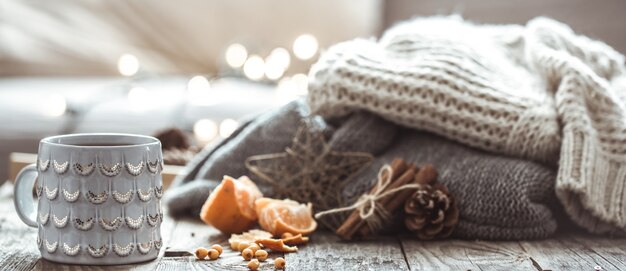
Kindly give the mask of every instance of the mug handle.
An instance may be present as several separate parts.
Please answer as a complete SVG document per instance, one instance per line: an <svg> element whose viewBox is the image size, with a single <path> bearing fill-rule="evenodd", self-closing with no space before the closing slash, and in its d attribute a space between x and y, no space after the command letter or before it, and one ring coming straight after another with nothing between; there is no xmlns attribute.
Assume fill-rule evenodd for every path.
<svg viewBox="0 0 626 271"><path fill-rule="evenodd" d="M37 214L35 206L35 202L32 195L32 190L38 175L37 166L36 164L30 164L22 169L17 175L14 188L14 204L18 215L23 222L29 226L34 227L38 227L36 219Z"/></svg>

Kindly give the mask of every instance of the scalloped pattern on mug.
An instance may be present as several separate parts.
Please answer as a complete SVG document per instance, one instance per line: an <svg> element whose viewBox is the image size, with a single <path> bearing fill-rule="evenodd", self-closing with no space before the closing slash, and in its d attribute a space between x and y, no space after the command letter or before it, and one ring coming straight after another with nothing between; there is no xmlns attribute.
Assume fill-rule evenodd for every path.
<svg viewBox="0 0 626 271"><path fill-rule="evenodd" d="M51 189L46 186L44 188L46 196L47 199L52 200L56 199L56 198L58 194L58 188Z"/></svg>
<svg viewBox="0 0 626 271"><path fill-rule="evenodd" d="M55 241L53 244L49 243L48 240L45 240L44 242L45 248L48 253L55 253L58 247L58 242Z"/></svg>
<svg viewBox="0 0 626 271"><path fill-rule="evenodd" d="M109 177L114 177L118 175L121 171L122 167L120 163L115 163L114 165L108 166L103 164L99 164L98 166L101 173L106 176Z"/></svg>
<svg viewBox="0 0 626 271"><path fill-rule="evenodd" d="M76 256L80 251L80 244L76 244L75 246L71 246L66 243L63 243L63 253L69 256Z"/></svg>
<svg viewBox="0 0 626 271"><path fill-rule="evenodd" d="M123 218L119 217L114 218L116 219L110 220L104 218L100 218L99 221L100 226L104 229L108 231L114 231L118 229L122 224L122 219Z"/></svg>
<svg viewBox="0 0 626 271"><path fill-rule="evenodd" d="M145 165L143 161L141 161L136 165L134 165L129 162L125 163L126 167L128 173L134 176L139 176L143 172L144 166Z"/></svg>
<svg viewBox="0 0 626 271"><path fill-rule="evenodd" d="M87 196L88 201L94 204L101 204L105 202L108 198L108 194L106 191L96 194L91 191L88 191Z"/></svg>
<svg viewBox="0 0 626 271"><path fill-rule="evenodd" d="M142 215L141 214L138 218L134 219L129 216L125 217L125 220L128 227L132 229L140 229L143 225L144 216Z"/></svg>
<svg viewBox="0 0 626 271"><path fill-rule="evenodd" d="M64 228L67 224L68 220L68 216L66 216L62 218L57 217L55 214L52 214L52 215L53 224L58 228Z"/></svg>
<svg viewBox="0 0 626 271"><path fill-rule="evenodd" d="M158 250L160 250L160 249L162 245L162 240L155 240L154 243L155 248Z"/></svg>
<svg viewBox="0 0 626 271"><path fill-rule="evenodd" d="M153 189L151 188L146 192L145 193L142 189L138 189L138 196L141 201L145 202L150 201L150 200L152 197Z"/></svg>
<svg viewBox="0 0 626 271"><path fill-rule="evenodd" d="M124 246L121 246L117 244L113 244L113 250L118 256L123 257L129 256L132 252L134 248L134 244L132 242Z"/></svg>
<svg viewBox="0 0 626 271"><path fill-rule="evenodd" d="M158 172L160 164L161 164L159 159L157 159L153 162L149 161L147 163L147 168L150 173L155 174Z"/></svg>
<svg viewBox="0 0 626 271"><path fill-rule="evenodd" d="M95 169L95 165L94 163L90 163L86 164L75 163L73 166L75 172L79 175L83 176L87 176L91 175L94 171Z"/></svg>
<svg viewBox="0 0 626 271"><path fill-rule="evenodd" d="M56 160L53 160L53 165L54 171L58 174L62 174L66 173L69 167L69 161L66 161L62 163L60 163Z"/></svg>
<svg viewBox="0 0 626 271"><path fill-rule="evenodd" d="M155 248L164 245L158 241L161 235L159 225L163 224L160 212L160 199L164 194L160 174L163 169L162 154L158 144L136 147L90 148L64 147L59 144L48 146L46 140L33 167L40 173L34 190L41 204L36 208L37 214L33 216L39 226L36 238L38 249L46 259L85 264L132 263L136 258L145 259L153 259L159 253ZM149 212L152 226L147 225ZM143 190L139 199L139 187Z"/></svg>
<svg viewBox="0 0 626 271"><path fill-rule="evenodd" d="M99 248L96 248L91 245L88 245L87 249L88 253L89 254L93 257L98 258L104 257L107 253L109 249L108 245L103 245Z"/></svg>
<svg viewBox="0 0 626 271"><path fill-rule="evenodd" d="M138 251L142 254L148 254L151 249L153 245L152 241L145 243L138 243L137 245Z"/></svg>
<svg viewBox="0 0 626 271"><path fill-rule="evenodd" d="M46 172L50 165L50 160L46 160L38 159L38 169L42 172Z"/></svg>
<svg viewBox="0 0 626 271"><path fill-rule="evenodd" d="M157 197L155 198L161 199L163 195L163 186L158 186L160 187L155 187L154 192L155 196Z"/></svg>
<svg viewBox="0 0 626 271"><path fill-rule="evenodd" d="M75 228L76 228L83 231L87 231L91 229L95 223L94 222L94 218L92 218L90 217L84 221L78 218L74 219L74 224Z"/></svg>
<svg viewBox="0 0 626 271"><path fill-rule="evenodd" d="M64 189L63 190L63 195L64 199L68 202L75 202L79 198L80 190L77 190L73 192L69 192L68 190Z"/></svg>
<svg viewBox="0 0 626 271"><path fill-rule="evenodd" d="M113 191L112 196L115 201L119 203L124 204L130 202L134 193L134 191L132 190L130 190L125 193L120 193L117 191Z"/></svg>
<svg viewBox="0 0 626 271"><path fill-rule="evenodd" d="M39 221L41 225L46 225L49 220L49 215L50 217L49 213L40 213L39 216Z"/></svg>
<svg viewBox="0 0 626 271"><path fill-rule="evenodd" d="M154 215L147 214L147 221L150 226L153 227L157 226L159 221L161 218L159 213L158 213Z"/></svg>

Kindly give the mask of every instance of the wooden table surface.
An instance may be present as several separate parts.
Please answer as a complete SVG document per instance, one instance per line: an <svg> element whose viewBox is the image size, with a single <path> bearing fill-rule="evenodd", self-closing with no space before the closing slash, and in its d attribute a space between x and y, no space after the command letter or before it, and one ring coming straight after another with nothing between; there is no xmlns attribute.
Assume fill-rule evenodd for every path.
<svg viewBox="0 0 626 271"><path fill-rule="evenodd" d="M497 242L454 240L423 242L412 239L408 236L387 236L369 240L354 242L343 242L329 232L319 232L311 236L310 244L299 247L298 253L279 254L275 253L270 255L271 259L282 255L287 261L287 270L594 270L598 265L604 270L626 270L626 239L590 236L581 233L575 234L561 234L552 239L537 241L519 241ZM5 184L0 189L0 270L247 270L246 263L238 253L231 250L227 244L228 237L221 234L215 229L192 219L175 220L166 215L162 227L164 246L158 259L144 264L102 267L57 264L41 259L36 246L36 229L28 227L19 220L13 206L10 184ZM191 251L200 246L209 246L215 243L221 243L225 249L220 259L213 261L198 261L193 257L172 255L179 251ZM273 270L272 259L262 263L260 270Z"/></svg>

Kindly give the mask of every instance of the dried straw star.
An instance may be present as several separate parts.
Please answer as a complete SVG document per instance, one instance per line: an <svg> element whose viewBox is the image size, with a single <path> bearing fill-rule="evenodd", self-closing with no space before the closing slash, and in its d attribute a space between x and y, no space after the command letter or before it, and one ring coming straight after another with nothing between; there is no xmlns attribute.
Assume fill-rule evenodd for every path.
<svg viewBox="0 0 626 271"><path fill-rule="evenodd" d="M289 198L301 202L312 202L316 211L322 211L344 205L341 193L351 178L370 163L374 159L371 154L360 152L340 152L332 150L325 140L323 132L320 128L313 128L312 120L308 119L302 122L292 142L292 146L286 148L285 152L281 153L258 155L249 157L246 161L246 167L261 179L271 185L276 197Z"/></svg>

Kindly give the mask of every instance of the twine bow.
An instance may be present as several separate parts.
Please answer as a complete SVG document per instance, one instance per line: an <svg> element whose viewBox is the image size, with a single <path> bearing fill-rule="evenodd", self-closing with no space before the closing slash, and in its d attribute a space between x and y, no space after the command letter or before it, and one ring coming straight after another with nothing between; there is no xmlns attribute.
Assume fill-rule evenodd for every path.
<svg viewBox="0 0 626 271"><path fill-rule="evenodd" d="M403 190L410 189L417 189L422 186L419 184L407 184L385 191L385 189L391 184L393 173L393 169L389 164L385 165L379 170L375 190L370 194L364 194L353 204L349 206L326 210L315 214L315 218L318 219L326 215L354 210L358 210L359 216L370 228L374 232L378 231L384 226L383 222L390 219L391 215L378 201L383 198Z"/></svg>

